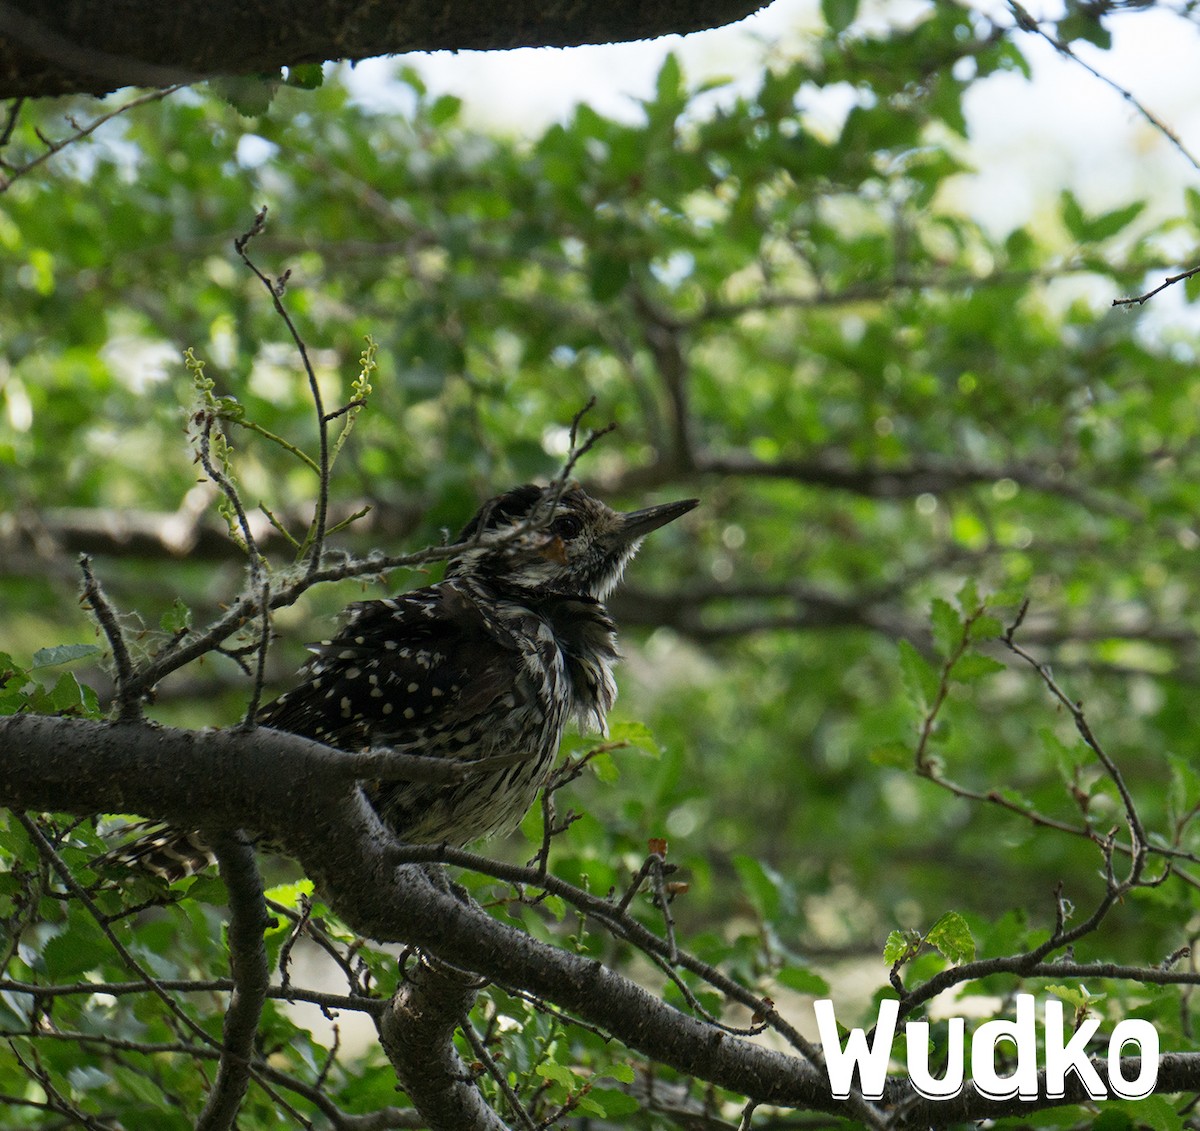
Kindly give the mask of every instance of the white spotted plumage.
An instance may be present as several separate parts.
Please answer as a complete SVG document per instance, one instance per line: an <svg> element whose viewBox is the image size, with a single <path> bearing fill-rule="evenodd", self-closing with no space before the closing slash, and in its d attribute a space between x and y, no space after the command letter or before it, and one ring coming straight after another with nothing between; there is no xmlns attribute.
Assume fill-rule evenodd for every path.
<svg viewBox="0 0 1200 1131"><path fill-rule="evenodd" d="M525 485L486 503L459 537L468 547L450 563L444 581L391 598L350 605L346 622L333 639L317 643L296 687L260 710L259 724L300 734L345 750L387 747L422 756L470 761L478 771L455 785L409 782L363 783L368 796L396 835L409 843L448 842L459 845L512 828L521 820L547 778L568 721L603 734L617 692L613 669L618 656L614 625L603 603L645 534L693 508L694 499L622 515L575 487L562 493Z"/></svg>

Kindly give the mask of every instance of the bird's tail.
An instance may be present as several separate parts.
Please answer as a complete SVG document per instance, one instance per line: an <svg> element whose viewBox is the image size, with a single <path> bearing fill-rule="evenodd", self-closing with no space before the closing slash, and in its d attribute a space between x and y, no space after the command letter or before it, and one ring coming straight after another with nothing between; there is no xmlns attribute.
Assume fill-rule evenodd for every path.
<svg viewBox="0 0 1200 1131"><path fill-rule="evenodd" d="M93 870L121 869L140 870L158 876L170 884L196 874L215 863L215 855L198 833L152 822L126 826L125 833L140 829L148 830L134 839L123 843L92 861Z"/></svg>

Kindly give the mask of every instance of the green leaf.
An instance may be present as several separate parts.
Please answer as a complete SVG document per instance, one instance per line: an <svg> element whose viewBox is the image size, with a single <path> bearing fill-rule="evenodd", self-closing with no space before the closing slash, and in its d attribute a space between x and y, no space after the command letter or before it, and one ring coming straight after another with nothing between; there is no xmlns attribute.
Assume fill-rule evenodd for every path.
<svg viewBox="0 0 1200 1131"><path fill-rule="evenodd" d="M601 1078L607 1078L631 1085L637 1077L632 1064L617 1061L606 1065L600 1075Z"/></svg>
<svg viewBox="0 0 1200 1131"><path fill-rule="evenodd" d="M536 1074L546 1079L551 1080L568 1089L573 1089L579 1085L579 1077L568 1066L547 1060L537 1065L535 1069Z"/></svg>
<svg viewBox="0 0 1200 1131"><path fill-rule="evenodd" d="M588 281L592 297L598 302L608 302L621 293L630 280L631 276L630 263L623 257L603 252L595 252L589 261Z"/></svg>
<svg viewBox="0 0 1200 1131"><path fill-rule="evenodd" d="M1172 811L1177 817L1194 812L1200 805L1200 773L1191 759L1168 752L1166 756L1170 771L1168 795Z"/></svg>
<svg viewBox="0 0 1200 1131"><path fill-rule="evenodd" d="M777 877L758 859L744 854L738 854L733 857L733 863L741 879L743 889L757 912L764 921L771 922L778 916L781 904Z"/></svg>
<svg viewBox="0 0 1200 1131"><path fill-rule="evenodd" d="M898 648L902 679L911 701L923 714L936 699L939 686L939 677L911 642L902 639L898 643Z"/></svg>
<svg viewBox="0 0 1200 1131"><path fill-rule="evenodd" d="M940 654L947 658L962 645L964 634L963 624L958 614L948 602L941 598L934 598L931 607L931 618L932 630L935 646Z"/></svg>
<svg viewBox="0 0 1200 1131"><path fill-rule="evenodd" d="M960 682L969 682L981 679L998 672L1006 670L1006 665L1002 662L990 657L977 653L968 653L959 658L950 670L950 678Z"/></svg>
<svg viewBox="0 0 1200 1131"><path fill-rule="evenodd" d="M1089 231L1092 242L1110 238L1124 229L1143 212L1146 206L1146 201L1136 201L1128 205L1102 214L1089 222Z"/></svg>
<svg viewBox="0 0 1200 1131"><path fill-rule="evenodd" d="M1189 222L1195 227L1200 227L1200 189L1188 185L1184 190L1184 201L1188 215Z"/></svg>
<svg viewBox="0 0 1200 1131"><path fill-rule="evenodd" d="M288 65L285 80L286 85L297 88L309 90L316 90L324 84L324 67L319 63Z"/></svg>
<svg viewBox="0 0 1200 1131"><path fill-rule="evenodd" d="M1074 194L1069 190L1063 190L1060 199L1060 211L1064 224L1072 238L1081 243L1088 242L1089 236L1086 218L1082 208Z"/></svg>
<svg viewBox="0 0 1200 1131"><path fill-rule="evenodd" d="M914 752L911 746L900 740L893 740L878 745L871 750L868 756L870 761L874 764L883 767L902 769L912 768Z"/></svg>
<svg viewBox="0 0 1200 1131"><path fill-rule="evenodd" d="M1105 1103L1104 1108L1091 1127L1100 1131L1113 1131L1101 1125L1105 1116L1111 1114L1124 1120L1127 1127L1148 1128L1152 1131L1180 1131L1188 1125L1167 1098L1161 1095L1151 1095L1139 1100L1116 1100Z"/></svg>
<svg viewBox="0 0 1200 1131"><path fill-rule="evenodd" d="M999 637L1004 631L1004 626L998 618L991 615L986 614L976 617L969 626L969 637L972 641Z"/></svg>
<svg viewBox="0 0 1200 1131"><path fill-rule="evenodd" d="M98 697L91 688L79 683L74 673L62 673L53 687L48 691L36 683L32 685L29 691L21 696L22 702L18 704L16 709L26 709L38 714L59 715L68 715L76 717L99 717Z"/></svg>
<svg viewBox="0 0 1200 1131"><path fill-rule="evenodd" d="M633 1115L641 1110L641 1102L635 1097L618 1089L593 1087L585 1097L596 1107L596 1114L603 1118L610 1119L627 1115Z"/></svg>
<svg viewBox="0 0 1200 1131"><path fill-rule="evenodd" d="M74 713L80 713L85 707L85 702L81 685L72 673L63 673L48 694L48 704L50 711L57 714Z"/></svg>
<svg viewBox="0 0 1200 1131"><path fill-rule="evenodd" d="M893 930L888 933L883 952L884 961L889 965L893 966L900 962L909 960L916 954L921 942L921 934L913 929Z"/></svg>
<svg viewBox="0 0 1200 1131"><path fill-rule="evenodd" d="M462 106L462 99L456 96L448 94L443 94L437 98L429 108L428 114L431 125L438 127L445 125L454 120L459 116Z"/></svg>
<svg viewBox="0 0 1200 1131"><path fill-rule="evenodd" d="M281 72L277 70L271 74L234 76L221 76L208 80L206 85L245 118L255 118L265 114L270 107L280 84Z"/></svg>
<svg viewBox="0 0 1200 1131"><path fill-rule="evenodd" d="M566 916L567 906L565 902L561 897L551 894L546 894L541 901L542 905L546 907L558 922L562 922Z"/></svg>
<svg viewBox="0 0 1200 1131"><path fill-rule="evenodd" d="M925 940L954 965L961 965L974 959L976 952L976 945L965 919L958 912L948 911L941 916L930 929Z"/></svg>
<svg viewBox="0 0 1200 1131"><path fill-rule="evenodd" d="M1064 781L1071 782L1075 780L1077 770L1092 759L1091 751L1081 741L1069 744L1062 741L1054 731L1047 727L1042 727L1038 732L1044 750L1053 760L1060 775Z"/></svg>
<svg viewBox="0 0 1200 1131"><path fill-rule="evenodd" d="M172 634L182 631L190 627L192 615L190 608L177 596L172 605L160 618L160 628L165 632Z"/></svg>
<svg viewBox="0 0 1200 1131"><path fill-rule="evenodd" d="M637 750L657 758L661 756L662 750L649 727L643 723L630 721L614 723L610 726L609 735L610 741L625 743Z"/></svg>
<svg viewBox="0 0 1200 1131"><path fill-rule="evenodd" d="M299 906L301 896L312 896L314 888L313 882L309 879L303 878L298 880L273 886L264 892L264 899L292 908Z"/></svg>
<svg viewBox="0 0 1200 1131"><path fill-rule="evenodd" d="M683 70L677 55L670 51L664 59L656 77L656 97L658 102L669 105L683 102L687 96L683 88Z"/></svg>
<svg viewBox="0 0 1200 1131"><path fill-rule="evenodd" d="M1067 189L1061 196L1060 207L1064 223L1072 237L1081 244L1097 243L1115 236L1137 218L1145 208L1145 201L1137 201L1094 217L1086 216L1076 197Z"/></svg>
<svg viewBox="0 0 1200 1131"><path fill-rule="evenodd" d="M1084 1010L1105 999L1107 995L1103 994L1093 995L1082 985L1074 987L1057 984L1045 986L1046 992L1054 995L1073 1007L1077 1011Z"/></svg>
<svg viewBox="0 0 1200 1131"><path fill-rule="evenodd" d="M853 22L857 14L858 0L821 0L821 11L825 22L831 31L838 34L846 30Z"/></svg>
<svg viewBox="0 0 1200 1131"><path fill-rule="evenodd" d="M785 966L776 972L775 979L782 985L796 992L809 995L820 996L829 993L829 985L824 978L812 971L801 967L791 966Z"/></svg>
<svg viewBox="0 0 1200 1131"><path fill-rule="evenodd" d="M73 978L93 969L113 954L111 945L94 920L81 908L73 908L69 920L67 929L49 940L42 949L42 959L48 974L55 979Z"/></svg>
<svg viewBox="0 0 1200 1131"><path fill-rule="evenodd" d="M200 902L222 907L228 905L228 892L222 880L210 870L194 877L187 889L188 898Z"/></svg>
<svg viewBox="0 0 1200 1131"><path fill-rule="evenodd" d="M588 767L595 776L602 782L609 784L617 782L620 777L620 769L612 755L607 752L602 752L591 758L588 763Z"/></svg>
<svg viewBox="0 0 1200 1131"><path fill-rule="evenodd" d="M1101 23L1099 17L1091 12L1079 10L1078 4L1068 4L1068 10L1075 9L1071 14L1056 23L1057 38L1068 44L1076 40L1082 39L1104 50L1110 49L1112 43L1111 34Z"/></svg>
<svg viewBox="0 0 1200 1131"><path fill-rule="evenodd" d="M96 644L78 643L39 649L34 653L32 660L32 670L51 667L70 662L84 657L98 655L101 650Z"/></svg>

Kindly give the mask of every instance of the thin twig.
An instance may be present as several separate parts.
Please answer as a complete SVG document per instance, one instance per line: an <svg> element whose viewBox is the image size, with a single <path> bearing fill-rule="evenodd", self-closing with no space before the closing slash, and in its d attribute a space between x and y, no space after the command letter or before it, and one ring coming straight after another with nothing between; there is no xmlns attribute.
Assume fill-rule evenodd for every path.
<svg viewBox="0 0 1200 1131"><path fill-rule="evenodd" d="M17 812L15 816L50 867L56 872L60 879L94 919L126 967L143 981L147 989L154 993L166 1006L171 1014L188 1030L205 1044L216 1047L220 1044L182 1010L158 980L147 971L116 935L105 919L104 915L88 893L77 881L66 864L35 822L23 813Z"/></svg>
<svg viewBox="0 0 1200 1131"><path fill-rule="evenodd" d="M1163 283L1151 290L1139 296L1113 299L1111 304L1113 307L1125 305L1142 305L1161 292L1171 286L1200 274L1200 265L1186 271L1166 278Z"/></svg>
<svg viewBox="0 0 1200 1131"><path fill-rule="evenodd" d="M537 1131L537 1126L514 1090L508 1082L507 1075L497 1064L471 1022L469 1016L464 1015L460 1022L460 1029L475 1055L500 1089L517 1121L528 1131Z"/></svg>
<svg viewBox="0 0 1200 1131"><path fill-rule="evenodd" d="M311 900L305 895L301 895L301 913L273 900L266 901L270 910L290 920L341 969L347 981L351 996L349 1000L354 1000L361 996L364 1000L379 1002L377 998L370 997L369 976L365 978L356 970L352 961L356 952L361 945L361 939L348 945L346 953L342 952L321 925L311 917ZM285 975L283 964L284 956L281 951L280 960L281 975ZM284 976L284 990L291 992L286 976ZM345 1006L332 1003L334 1008L345 1008ZM378 1008L384 1008L381 1001Z"/></svg>
<svg viewBox="0 0 1200 1131"><path fill-rule="evenodd" d="M160 100L181 89L188 84L177 84L166 88L141 95L105 114L58 142L51 142L42 135L40 131L36 131L39 138L47 148L46 152L22 166L16 167L7 175L0 174L0 193L6 191L14 181L35 169L68 146L87 137L105 123L130 110L147 103ZM14 114L8 126L15 124Z"/></svg>
<svg viewBox="0 0 1200 1131"><path fill-rule="evenodd" d="M301 914L295 920L287 938L281 947L277 963L281 981L281 988L286 991L290 985L290 960L293 947L303 933L310 920L312 909L312 899L304 893L300 895ZM272 903L271 907L277 906Z"/></svg>
<svg viewBox="0 0 1200 1131"><path fill-rule="evenodd" d="M25 97L17 97L10 104L4 126L0 133L0 148L6 146L10 141L21 111L25 101ZM10 167L7 163L3 163L4 167Z"/></svg>
<svg viewBox="0 0 1200 1131"><path fill-rule="evenodd" d="M1000 639L1007 648L1033 668L1056 700L1069 712L1079 735L1095 755L1116 787L1123 803L1131 837L1132 861L1128 883L1136 884L1141 876L1149 844L1133 798L1118 767L1094 734L1086 718L1081 702L1070 698L1054 679L1048 665L1041 663L1015 642L1014 636L1024 617L1028 604L1027 600L1022 606L1017 618Z"/></svg>
<svg viewBox="0 0 1200 1131"><path fill-rule="evenodd" d="M319 568L324 551L330 484L330 460L328 430L329 418L325 412L318 381L305 344L282 301L282 297L290 272L286 272L276 280L271 280L247 255L246 248L251 239L260 234L264 227L267 210L265 205L256 216L250 228L234 241L235 250L244 263L263 284L271 296L275 310L285 324L299 353L307 378L316 413L319 442L318 475L318 497L310 536L304 547L308 554L307 574L311 577Z"/></svg>
<svg viewBox="0 0 1200 1131"><path fill-rule="evenodd" d="M143 982L83 982L45 985L9 979L0 979L0 991L30 996L36 999L48 999L63 996L91 996L95 995L126 996L149 992L149 987ZM387 1005L382 999L335 994L293 986L268 987L267 996L274 1000L299 1001L313 1004L324 1010L360 1011L376 1017ZM235 985L231 978L197 980L159 979L158 984L165 990L175 993L197 993L208 994L232 991Z"/></svg>
<svg viewBox="0 0 1200 1131"><path fill-rule="evenodd" d="M252 584L257 582L264 567L264 559L253 534L246 511L236 488L226 475L215 467L211 455L211 443L212 431L217 419L214 414L206 414L199 436L198 452L204 472L219 488L234 510L246 551Z"/></svg>
<svg viewBox="0 0 1200 1131"><path fill-rule="evenodd" d="M1200 161L1185 146L1177 134L1151 111L1130 91L1092 66L1072 50L1070 44L1044 30L1036 19L1016 0L1009 0L1008 6L1014 17L1018 27L1025 31L1039 36L1056 49L1060 54L1078 64L1117 93L1137 111L1151 126L1165 137L1172 145L1196 170L1200 171Z"/></svg>
<svg viewBox="0 0 1200 1131"><path fill-rule="evenodd" d="M37 1082L47 1096L47 1109L59 1112L72 1122L90 1131L113 1131L113 1125L99 1120L82 1111L69 1101L55 1086L47 1070L43 1065L35 1049L31 1051L35 1062L31 1065L27 1062L11 1039L8 1043L14 1056L25 1072Z"/></svg>
<svg viewBox="0 0 1200 1131"><path fill-rule="evenodd" d="M678 952L673 915L670 910L670 900L665 881L665 876L669 868L673 871L674 865L667 866L662 855L653 852L650 874L654 885L656 904L662 913L668 948L668 960L674 964L678 961Z"/></svg>
<svg viewBox="0 0 1200 1131"><path fill-rule="evenodd" d="M627 912L620 912L614 903L548 874L538 883L535 869L500 862L471 851L443 845L415 846L406 845L395 854L397 862L438 862L452 864L508 882L542 887L602 924L606 930L641 950L655 961L668 967L664 972L671 976L668 944ZM818 1048L805 1038L773 1009L763 1011L763 998L735 981L716 967L683 950L678 950L675 965L693 973L732 1000L740 1003L754 1013L764 1012L767 1026L774 1030L816 1067L823 1070L824 1060Z"/></svg>
<svg viewBox="0 0 1200 1131"><path fill-rule="evenodd" d="M85 554L80 556L79 563L84 579L83 596L94 613L111 649L115 670L115 695L119 721L137 721L141 716L141 696L134 683L134 668L130 653L115 611L103 591L92 570L90 557Z"/></svg>
<svg viewBox="0 0 1200 1131"><path fill-rule="evenodd" d="M255 725L266 677L266 663L271 637L270 592L270 577L264 573L261 578L260 597L260 612L261 628L252 693L243 720L243 726L250 727Z"/></svg>

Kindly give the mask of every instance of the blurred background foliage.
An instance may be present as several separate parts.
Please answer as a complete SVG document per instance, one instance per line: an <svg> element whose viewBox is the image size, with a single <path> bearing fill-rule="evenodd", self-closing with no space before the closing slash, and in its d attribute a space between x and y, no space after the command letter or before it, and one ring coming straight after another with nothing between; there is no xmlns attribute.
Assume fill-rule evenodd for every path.
<svg viewBox="0 0 1200 1131"><path fill-rule="evenodd" d="M736 957L753 974L769 955L810 955L821 969L844 957L876 956L892 927L927 927L948 907L964 913L986 952L1052 924L1054 884L1087 906L1102 890L1096 846L985 803L966 801L912 773L922 696L896 651L903 638L938 667L929 610L972 581L1004 624L1030 599L1019 640L1049 663L1126 773L1148 829L1194 852L1200 781L1192 767L1200 614L1195 568L1200 502L1200 397L1194 333L1109 304L1195 262L1200 193L1188 189L1167 219L1148 217L1140 200L1094 215L1066 192L1031 225L995 235L954 204L971 170L963 97L998 72L1026 70L1018 44L978 13L946 3L866 33L829 3L830 28L801 58L771 60L754 90L697 89L669 58L638 122L613 121L584 106L528 142L472 127L454 96L430 96L413 70L397 70L410 110L382 114L352 99L335 70L318 90L279 88L266 110L196 87L131 112L14 183L0 198L0 597L4 650L25 663L38 647L98 639L78 601L77 551L86 550L147 650L188 619L201 625L239 590L243 570L183 436L193 386L181 358L189 347L256 424L312 452L315 422L302 368L268 297L231 249L261 205L270 212L250 255L272 276L290 270L286 302L314 359L328 406L346 402L366 334L380 345L373 395L335 469L334 514L372 510L335 540L353 552L414 550L456 530L487 494L557 472L571 416L594 395L593 424L620 424L578 470L585 483L621 507L698 494L703 508L650 540L614 607L625 629L619 722L644 722L655 739L616 754L619 779L578 782L568 804L587 813L557 845L557 866L602 890L662 835L692 889L675 907L682 936ZM983 641L1005 670L954 684L929 750L956 782L1102 834L1122 821L1116 795L1034 673ZM1175 882L1130 900L1080 956L1157 962L1196 932L1197 882ZM306 523L315 478L289 453L231 423L234 471L246 500ZM278 691L345 602L430 581L421 573L392 574L381 583L328 585L277 617L269 687ZM214 656L163 683L152 716L192 727L237 721L250 684L230 660ZM4 152L11 165L35 154L85 102L26 106ZM811 109L831 89L852 95L840 127L816 126ZM79 666L79 677L104 691L107 675ZM490 846L523 859L526 844Z"/></svg>

